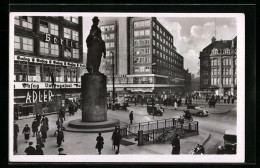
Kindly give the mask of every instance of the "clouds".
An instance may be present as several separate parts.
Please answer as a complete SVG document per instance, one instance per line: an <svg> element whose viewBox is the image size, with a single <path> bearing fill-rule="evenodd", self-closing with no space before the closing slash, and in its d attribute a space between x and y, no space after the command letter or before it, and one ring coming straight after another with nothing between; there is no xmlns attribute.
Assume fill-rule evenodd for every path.
<svg viewBox="0 0 260 168"><path fill-rule="evenodd" d="M177 52L181 54L184 58L184 68L195 74L199 71L199 54L205 47L211 43L211 39L215 34L215 29L216 31L217 40L223 39L224 40L229 40L233 39L236 35L236 20L233 18L216 18L216 28L215 25L215 18L158 18L158 20L174 37L174 44L177 49Z"/></svg>

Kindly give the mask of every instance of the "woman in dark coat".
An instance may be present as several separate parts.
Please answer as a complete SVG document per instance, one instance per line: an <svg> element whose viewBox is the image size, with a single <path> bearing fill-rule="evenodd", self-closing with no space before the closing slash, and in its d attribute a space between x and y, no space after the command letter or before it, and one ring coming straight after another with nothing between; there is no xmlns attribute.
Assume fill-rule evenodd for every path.
<svg viewBox="0 0 260 168"><path fill-rule="evenodd" d="M43 151L40 145L36 145L35 155L44 155Z"/></svg>
<svg viewBox="0 0 260 168"><path fill-rule="evenodd" d="M29 141L30 135L30 129L27 123L24 128L22 133L24 134L24 138L27 144L28 139Z"/></svg>
<svg viewBox="0 0 260 168"><path fill-rule="evenodd" d="M172 154L180 154L180 141L178 137L179 137L178 134L176 134L171 143L172 145Z"/></svg>
<svg viewBox="0 0 260 168"><path fill-rule="evenodd" d="M64 143L64 134L61 128L58 129L57 142L59 148L62 144L62 140Z"/></svg>
<svg viewBox="0 0 260 168"><path fill-rule="evenodd" d="M47 135L48 127L44 122L41 126L40 130L42 135L42 141L45 142L46 142Z"/></svg>
<svg viewBox="0 0 260 168"><path fill-rule="evenodd" d="M98 149L99 155L101 154L101 151L103 147L104 141L103 136L102 138L101 133L99 133L99 135L96 139L97 142L95 148Z"/></svg>

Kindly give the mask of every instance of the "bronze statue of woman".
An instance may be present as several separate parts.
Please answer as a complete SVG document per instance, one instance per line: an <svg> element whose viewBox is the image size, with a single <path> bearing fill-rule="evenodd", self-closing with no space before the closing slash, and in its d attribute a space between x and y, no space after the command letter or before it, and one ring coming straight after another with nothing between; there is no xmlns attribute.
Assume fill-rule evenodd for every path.
<svg viewBox="0 0 260 168"><path fill-rule="evenodd" d="M99 20L97 16L92 19L93 23L90 32L86 40L88 50L87 55L87 62L86 67L89 73L99 73L99 69L101 61L102 54L103 52L103 57L106 58L106 52L105 43L102 39L101 35L101 31L98 27Z"/></svg>

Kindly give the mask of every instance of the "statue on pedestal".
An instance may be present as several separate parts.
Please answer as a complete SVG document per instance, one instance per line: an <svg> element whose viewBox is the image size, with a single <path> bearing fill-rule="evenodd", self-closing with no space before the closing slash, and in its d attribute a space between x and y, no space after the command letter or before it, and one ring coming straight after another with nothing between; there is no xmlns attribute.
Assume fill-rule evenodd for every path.
<svg viewBox="0 0 260 168"><path fill-rule="evenodd" d="M99 20L96 16L92 19L93 23L90 32L86 40L88 50L87 55L87 62L86 67L88 72L91 73L100 73L99 70L100 65L101 61L102 54L103 52L103 57L106 58L106 50L105 43L102 39L101 35L101 31L98 27Z"/></svg>

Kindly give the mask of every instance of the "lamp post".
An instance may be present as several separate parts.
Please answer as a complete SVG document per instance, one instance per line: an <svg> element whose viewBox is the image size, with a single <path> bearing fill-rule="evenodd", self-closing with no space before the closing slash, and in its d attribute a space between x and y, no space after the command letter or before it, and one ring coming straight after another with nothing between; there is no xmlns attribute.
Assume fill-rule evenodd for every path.
<svg viewBox="0 0 260 168"><path fill-rule="evenodd" d="M115 104L115 96L114 98L115 92L115 83L114 68L114 53L111 51L110 53L112 57L112 78L113 84L112 97L113 101L112 108L113 112L115 110L115 106L114 108Z"/></svg>

